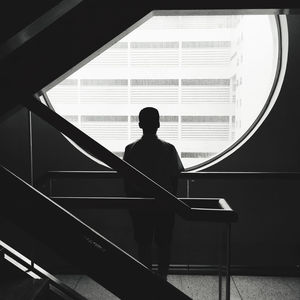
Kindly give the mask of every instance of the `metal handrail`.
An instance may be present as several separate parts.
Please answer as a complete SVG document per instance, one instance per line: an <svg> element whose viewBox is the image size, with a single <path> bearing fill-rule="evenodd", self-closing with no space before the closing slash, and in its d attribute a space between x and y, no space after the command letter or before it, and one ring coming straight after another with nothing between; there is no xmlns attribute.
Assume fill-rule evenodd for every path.
<svg viewBox="0 0 300 300"><path fill-rule="evenodd" d="M146 208L150 210L153 209L157 209L157 203L155 198L127 197L67 197L55 196L50 198L60 205L68 209L131 209ZM237 221L237 215L228 204L225 199L219 198L178 198L188 205L192 210L197 211L197 214L202 216L200 220L211 222L224 222L229 223Z"/></svg>
<svg viewBox="0 0 300 300"><path fill-rule="evenodd" d="M160 200L161 205L173 209L182 217L186 219L199 220L203 217L203 214L198 210L191 209L188 205L141 172L126 162L115 155L110 151L98 143L62 117L38 101L33 97L26 105L30 110L49 123L58 130L76 143L80 147L97 159L102 161L118 172L121 177L125 178L135 184L137 184L147 193Z"/></svg>
<svg viewBox="0 0 300 300"><path fill-rule="evenodd" d="M117 296L121 298L127 297L134 299L143 297L146 299L157 299L158 294L166 298L169 297L173 299L190 299L187 295L162 279L130 255L79 219L50 199L38 191L26 182L2 166L0 168L0 181L4 183L2 186L2 192L9 196L3 198L0 216L4 221L5 227L14 224L17 228L21 228L23 232L28 232L31 236L57 253L69 263L75 265L83 272ZM28 247L21 242L17 245L22 251ZM144 291L149 287L153 288L144 296ZM24 195L26 195L26 201L24 201Z"/></svg>
<svg viewBox="0 0 300 300"><path fill-rule="evenodd" d="M110 151L98 143L73 125L41 103L34 98L26 104L27 108L34 112L36 114L72 140L78 145L98 160L102 161L111 167L132 182L141 186L141 188L158 198L161 199L162 205L168 205L177 211L182 217L189 218L191 214L190 208L172 194L135 168L115 155Z"/></svg>
<svg viewBox="0 0 300 300"><path fill-rule="evenodd" d="M15 261L20 264L28 270L25 272L32 272L41 278L45 278L49 280L50 285L51 285L56 289L57 289L60 295L63 296L67 296L66 299L71 299L69 298L76 300L87 300L87 298L81 295L66 285L61 281L51 274L39 266L34 263L30 263L25 260L29 260L30 259L25 259L24 256L7 244L0 240L1 250L2 253L7 255Z"/></svg>
<svg viewBox="0 0 300 300"><path fill-rule="evenodd" d="M179 176L180 179L209 179L213 178L215 179L220 177L225 178L249 177L256 178L266 177L273 178L295 178L300 177L300 172L204 172L181 172ZM64 177L73 178L106 178L106 179L123 178L118 172L114 171L100 171L80 170L72 171L58 170L53 170L47 172L39 181L43 180L47 178L66 178Z"/></svg>
<svg viewBox="0 0 300 300"><path fill-rule="evenodd" d="M222 202L222 208L218 209L192 208L138 170L126 162L115 155L110 151L101 145L53 111L34 98L30 101L26 102L26 107L43 119L69 138L96 159L102 161L120 174L124 178L131 182L140 186L147 194L152 195L157 199L156 203L160 206L167 207L172 209L185 219L201 221L208 220L213 220L217 222L226 222L226 233L227 237L226 248L226 299L230 299L230 234L231 222L237 221L237 214L229 208L226 202ZM88 238L88 242L97 247L102 251L103 247L101 246L92 239ZM219 278L219 297L221 300L222 288L221 290L222 275ZM186 295L178 293L178 297L183 297L188 298Z"/></svg>

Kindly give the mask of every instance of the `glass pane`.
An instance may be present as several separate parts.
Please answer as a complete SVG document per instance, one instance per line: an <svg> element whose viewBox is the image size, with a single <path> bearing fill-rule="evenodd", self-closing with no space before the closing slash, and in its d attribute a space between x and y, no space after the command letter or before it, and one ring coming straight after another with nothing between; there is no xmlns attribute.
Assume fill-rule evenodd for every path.
<svg viewBox="0 0 300 300"><path fill-rule="evenodd" d="M161 125L157 136L174 144L181 156L185 168L194 167L221 153L243 136L257 118L266 104L275 79L278 60L278 35L275 17L264 15L179 16L154 16L60 83L48 91L48 96L56 111L93 138L120 157L122 157L126 145L140 137L142 133L138 126L137 117L140 109L146 106L154 106L161 112Z"/></svg>

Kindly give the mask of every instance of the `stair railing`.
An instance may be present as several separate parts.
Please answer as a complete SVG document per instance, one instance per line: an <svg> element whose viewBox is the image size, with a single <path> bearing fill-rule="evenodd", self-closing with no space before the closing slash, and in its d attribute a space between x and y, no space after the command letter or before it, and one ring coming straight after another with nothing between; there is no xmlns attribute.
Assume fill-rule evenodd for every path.
<svg viewBox="0 0 300 300"><path fill-rule="evenodd" d="M174 210L182 217L188 220L203 220L207 214L211 215L211 212L209 212L200 208L194 209L189 206L141 172L126 162L115 155L110 151L98 143L62 117L34 98L30 101L26 102L26 107L69 138L90 155L103 162L119 173L124 178L135 184L138 184L147 194L152 195L159 200L157 204ZM226 213L226 220L234 223L237 219L237 214L231 210ZM216 211L215 215L216 219L224 220L225 215L224 213L220 214Z"/></svg>
<svg viewBox="0 0 300 300"><path fill-rule="evenodd" d="M87 300L87 299L66 285L60 280L36 264L13 248L7 244L0 240L0 246L1 250L0 251L3 255L3 258L17 267L26 273L30 276L37 279L41 279L41 278L49 280L49 287L51 291L58 295L67 300L71 299L76 300Z"/></svg>

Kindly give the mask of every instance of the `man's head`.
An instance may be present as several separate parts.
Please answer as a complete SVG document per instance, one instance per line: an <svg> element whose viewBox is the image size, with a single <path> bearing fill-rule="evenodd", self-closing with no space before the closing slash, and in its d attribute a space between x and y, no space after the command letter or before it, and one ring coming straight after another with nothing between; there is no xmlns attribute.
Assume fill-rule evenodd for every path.
<svg viewBox="0 0 300 300"><path fill-rule="evenodd" d="M158 110L152 107L146 107L141 110L139 114L139 127L142 128L144 133L148 133L155 134L160 126L159 118L159 114Z"/></svg>

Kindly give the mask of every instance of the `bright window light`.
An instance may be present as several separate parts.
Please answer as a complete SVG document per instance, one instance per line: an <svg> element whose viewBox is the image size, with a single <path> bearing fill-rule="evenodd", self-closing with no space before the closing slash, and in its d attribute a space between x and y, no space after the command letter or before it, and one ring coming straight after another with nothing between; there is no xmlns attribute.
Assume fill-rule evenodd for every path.
<svg viewBox="0 0 300 300"><path fill-rule="evenodd" d="M137 117L140 110L147 106L154 106L159 110L161 117L161 127L158 131L158 137L174 144L180 154L185 168L196 169L225 152L243 138L266 108L278 71L280 56L280 42L276 17L265 15L219 15L215 16L193 15L178 15L174 16L153 16L64 80L47 91L48 98L57 112L94 139L122 158L126 145L140 137L142 133L138 126Z"/></svg>

